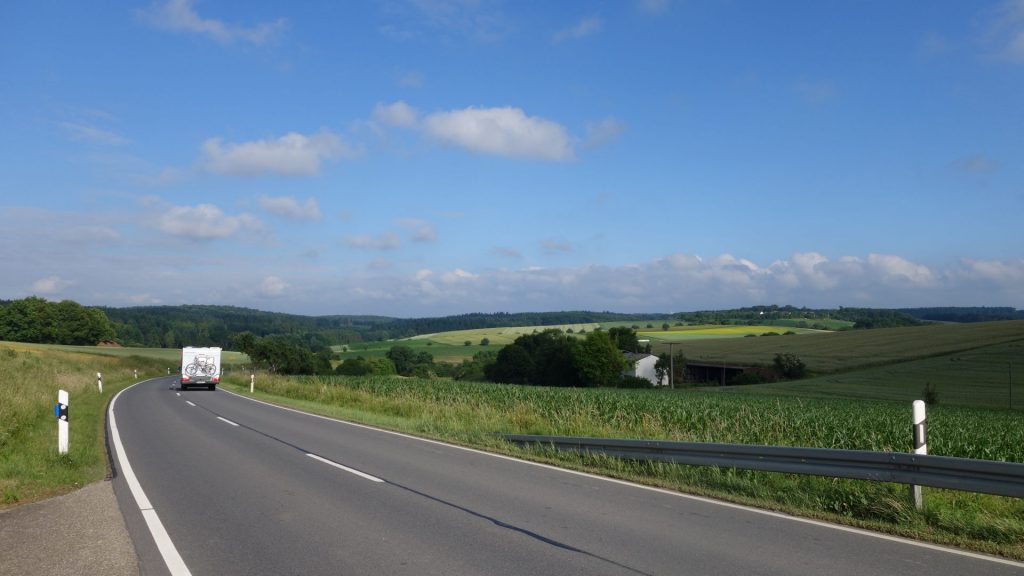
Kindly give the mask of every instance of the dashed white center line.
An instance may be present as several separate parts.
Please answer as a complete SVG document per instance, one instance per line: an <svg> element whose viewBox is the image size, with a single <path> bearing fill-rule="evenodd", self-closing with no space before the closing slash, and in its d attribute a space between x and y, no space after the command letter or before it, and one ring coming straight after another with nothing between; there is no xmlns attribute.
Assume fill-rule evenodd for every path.
<svg viewBox="0 0 1024 576"><path fill-rule="evenodd" d="M189 401L186 400L186 403L191 406L195 407L196 406L193 402Z"/></svg>
<svg viewBox="0 0 1024 576"><path fill-rule="evenodd" d="M217 415L217 419L222 421L233 426L239 426L238 424L222 417L218 416Z"/></svg>
<svg viewBox="0 0 1024 576"><path fill-rule="evenodd" d="M324 463L358 476L374 482L382 483L384 480L340 464L311 453L306 453L307 456Z"/></svg>

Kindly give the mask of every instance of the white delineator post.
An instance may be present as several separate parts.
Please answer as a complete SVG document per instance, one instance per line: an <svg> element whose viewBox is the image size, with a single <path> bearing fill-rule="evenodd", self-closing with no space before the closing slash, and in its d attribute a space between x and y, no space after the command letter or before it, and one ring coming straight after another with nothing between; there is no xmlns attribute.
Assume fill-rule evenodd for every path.
<svg viewBox="0 0 1024 576"><path fill-rule="evenodd" d="M913 434L914 454L927 455L926 427L926 406L924 401L918 400L913 402ZM910 485L910 492L915 508L920 511L923 507L923 497L920 485Z"/></svg>
<svg viewBox="0 0 1024 576"><path fill-rule="evenodd" d="M58 390L58 403L55 409L55 414L58 419L58 450L59 454L67 454L69 447L69 432L68 413L69 395L67 391L63 390Z"/></svg>
<svg viewBox="0 0 1024 576"><path fill-rule="evenodd" d="M101 393L103 392L102 375L99 371L96 375L97 377L97 384L99 392Z"/></svg>
<svg viewBox="0 0 1024 576"><path fill-rule="evenodd" d="M251 374L250 387L250 392L251 394L254 393L254 373Z"/></svg>

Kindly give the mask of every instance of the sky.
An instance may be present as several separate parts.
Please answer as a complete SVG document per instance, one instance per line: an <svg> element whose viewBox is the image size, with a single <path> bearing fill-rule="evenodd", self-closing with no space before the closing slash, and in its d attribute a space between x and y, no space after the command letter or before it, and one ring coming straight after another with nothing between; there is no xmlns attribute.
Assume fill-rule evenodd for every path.
<svg viewBox="0 0 1024 576"><path fill-rule="evenodd" d="M1024 306L1024 1L635 0L533 2L477 0L234 2L225 0L57 1L5 1L0 11L0 300L35 296L105 306L220 304L302 314L375 314L413 318L465 313L570 310L672 312L771 304L817 307Z"/></svg>

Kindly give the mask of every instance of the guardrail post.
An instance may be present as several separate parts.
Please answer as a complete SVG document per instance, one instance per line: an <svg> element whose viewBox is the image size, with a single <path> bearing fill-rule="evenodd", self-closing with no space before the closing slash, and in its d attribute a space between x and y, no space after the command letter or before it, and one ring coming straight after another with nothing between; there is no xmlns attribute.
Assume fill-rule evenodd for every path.
<svg viewBox="0 0 1024 576"><path fill-rule="evenodd" d="M913 401L913 436L914 454L927 455L926 429L926 406L924 401L918 400ZM923 509L923 498L921 486L910 484L910 496L917 511Z"/></svg>
<svg viewBox="0 0 1024 576"><path fill-rule="evenodd" d="M54 413L58 420L58 450L59 454L67 454L69 445L69 426L68 417L69 393L62 389L58 391L58 401L54 408Z"/></svg>
<svg viewBox="0 0 1024 576"><path fill-rule="evenodd" d="M97 384L99 392L101 393L103 392L102 375L99 371L96 375L97 377Z"/></svg>

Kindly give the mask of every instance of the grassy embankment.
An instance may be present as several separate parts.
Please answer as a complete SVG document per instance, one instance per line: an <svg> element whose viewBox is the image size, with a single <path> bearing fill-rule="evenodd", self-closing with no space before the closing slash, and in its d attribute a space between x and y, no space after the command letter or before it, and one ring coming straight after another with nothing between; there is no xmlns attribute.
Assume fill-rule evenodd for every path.
<svg viewBox="0 0 1024 576"><path fill-rule="evenodd" d="M1016 499L925 488L926 509L918 513L908 502L906 486L870 482L699 467L636 463L519 450L497 439L495 434L512 433L641 438L898 451L910 451L909 406L887 402L728 395L702 391L561 389L379 377L262 377L257 378L257 396L316 412L467 445L728 500L1024 559L1024 502ZM930 413L929 444L934 454L1024 462L1024 413L936 406ZM228 386L247 395L247 382L230 378Z"/></svg>
<svg viewBox="0 0 1024 576"><path fill-rule="evenodd" d="M20 343L0 342L0 509L66 492L103 478L108 472L104 431L106 404L114 394L135 381L134 374L138 370L138 380L164 375L169 366L173 372L180 359L180 350L35 345ZM69 391L69 453L64 455L57 454L57 426L53 411L58 389ZM103 393L97 391L96 372L103 373ZM226 360L238 360L241 355L234 356L228 353Z"/></svg>

